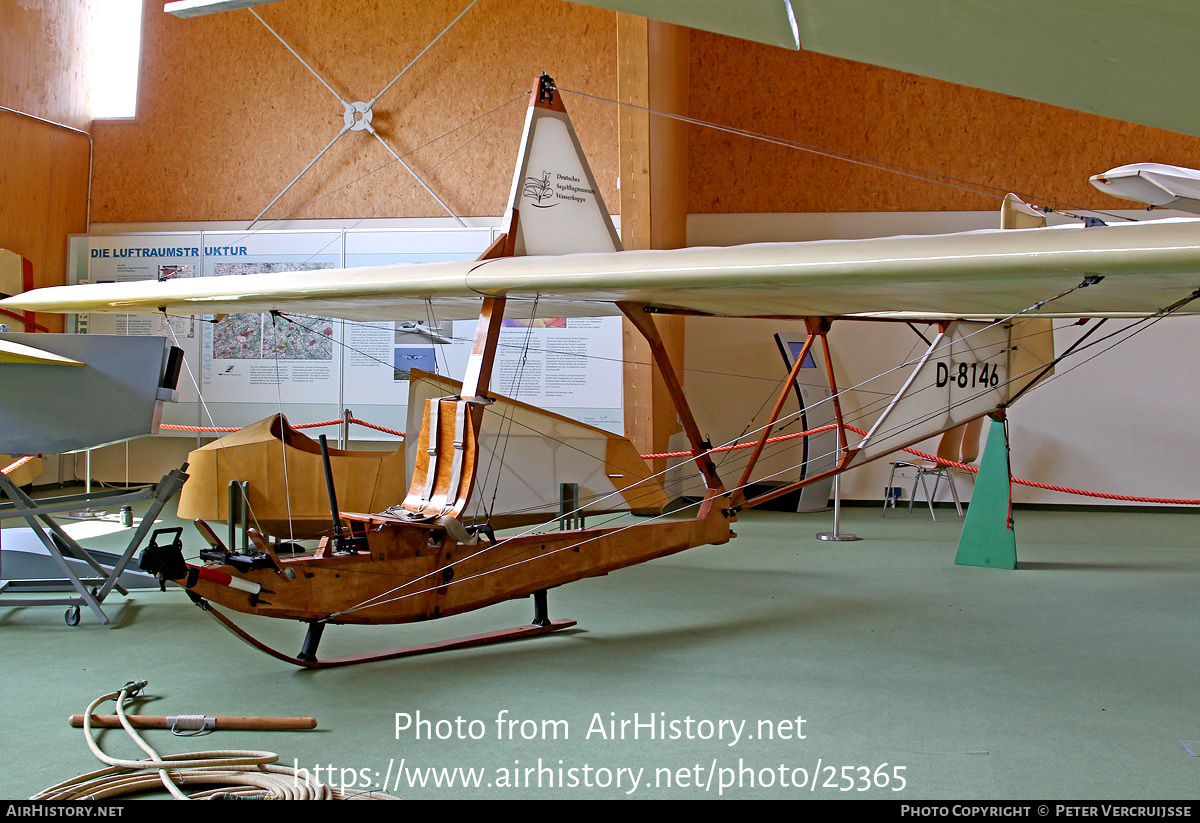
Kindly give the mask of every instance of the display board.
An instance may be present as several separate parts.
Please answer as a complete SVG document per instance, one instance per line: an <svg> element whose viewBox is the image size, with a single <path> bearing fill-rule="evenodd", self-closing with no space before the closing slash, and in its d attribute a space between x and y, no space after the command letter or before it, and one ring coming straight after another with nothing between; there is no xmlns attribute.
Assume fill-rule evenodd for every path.
<svg viewBox="0 0 1200 823"><path fill-rule="evenodd" d="M229 315L217 323L210 317L156 317L145 315L78 315L67 327L75 332L163 336L185 350L186 368L180 380L180 401L164 410L163 423L190 426L244 426L281 411L294 423L335 419L347 408L359 419L403 431L407 413L409 368L460 378L470 351L476 321L438 321L434 305L421 317L397 317L393 322L353 322L308 315ZM71 283L195 277L473 259L493 242L496 229L381 229L295 231L210 231L72 236L70 243ZM493 384L496 391L619 434L623 429L620 318L510 318L505 321ZM393 436L356 425L350 435L357 440L389 439Z"/></svg>

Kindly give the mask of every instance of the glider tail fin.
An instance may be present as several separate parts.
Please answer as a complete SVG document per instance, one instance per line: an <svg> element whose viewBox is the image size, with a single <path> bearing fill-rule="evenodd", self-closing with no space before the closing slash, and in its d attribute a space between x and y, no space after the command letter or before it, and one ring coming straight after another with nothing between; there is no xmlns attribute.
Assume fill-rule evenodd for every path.
<svg viewBox="0 0 1200 823"><path fill-rule="evenodd" d="M537 80L532 91L511 190L504 234L482 257L540 255L617 251L622 249L620 239L562 100L561 93L544 73Z"/></svg>

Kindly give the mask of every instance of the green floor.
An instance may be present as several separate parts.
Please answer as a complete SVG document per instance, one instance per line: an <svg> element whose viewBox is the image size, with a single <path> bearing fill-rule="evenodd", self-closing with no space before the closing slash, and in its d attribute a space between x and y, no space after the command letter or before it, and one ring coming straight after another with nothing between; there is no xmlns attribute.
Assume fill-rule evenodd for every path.
<svg viewBox="0 0 1200 823"><path fill-rule="evenodd" d="M961 522L951 513L880 516L875 508L847 508L841 526L863 540L825 544L813 535L830 527L830 515L746 514L727 546L702 548L551 592L551 616L578 619L577 631L512 644L319 672L298 671L242 644L187 601L181 590L145 591L107 602L116 625L103 628L86 610L80 627L67 627L60 607L0 608L2 797L17 798L99 765L65 717L130 679L147 679L153 714L315 715L320 731L283 733L224 732L188 741L148 732L162 752L246 747L276 751L287 765L334 767L335 782L381 781L403 769L405 780L386 789L401 797L786 797L923 799L1194 798L1200 795L1200 763L1180 741L1200 741L1198 551L1195 513L1018 512L1020 567L1015 573L953 565ZM330 654L396 646L525 623L532 607L524 600L448 620L408 627L330 627L321 650ZM430 741L396 729L397 712L431 721L462 719L463 738ZM654 717L677 737L604 739L596 724ZM292 652L300 649L301 624L258 620L253 629ZM479 788L433 787L436 768L482 769ZM137 756L120 734L103 738L119 755ZM724 738L698 739L710 726ZM430 785L409 787L420 773Z"/></svg>

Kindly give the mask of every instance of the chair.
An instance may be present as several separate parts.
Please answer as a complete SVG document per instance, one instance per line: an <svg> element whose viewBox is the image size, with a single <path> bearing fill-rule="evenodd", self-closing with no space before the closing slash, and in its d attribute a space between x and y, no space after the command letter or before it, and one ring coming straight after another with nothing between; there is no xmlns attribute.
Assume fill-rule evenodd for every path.
<svg viewBox="0 0 1200 823"><path fill-rule="evenodd" d="M891 492L897 471L916 470L907 511L911 513L918 486L923 490L934 522L936 518L934 503L940 482L944 479L948 483L959 517L964 515L952 474L955 468L932 461L894 461L884 501L884 517L890 502L893 508L896 501ZM969 465L978 458L980 450L979 444L983 419L978 418L945 431L939 441L937 452L937 458ZM932 493L926 482L931 475L935 479Z"/></svg>

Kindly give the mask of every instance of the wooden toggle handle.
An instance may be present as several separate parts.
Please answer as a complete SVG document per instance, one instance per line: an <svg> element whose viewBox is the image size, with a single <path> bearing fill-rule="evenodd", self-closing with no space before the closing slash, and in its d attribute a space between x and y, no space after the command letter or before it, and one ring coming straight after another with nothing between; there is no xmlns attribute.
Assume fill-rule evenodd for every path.
<svg viewBox="0 0 1200 823"><path fill-rule="evenodd" d="M317 728L317 720L312 717L260 717L219 716L205 718L214 722L216 730L304 730ZM171 728L171 721L175 716L127 715L127 719L134 728ZM121 728L120 719L115 715L91 715L91 725L95 728ZM69 719L70 726L78 728L83 726L84 715L71 715Z"/></svg>

